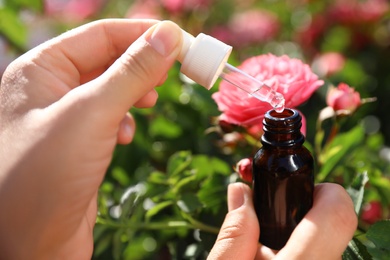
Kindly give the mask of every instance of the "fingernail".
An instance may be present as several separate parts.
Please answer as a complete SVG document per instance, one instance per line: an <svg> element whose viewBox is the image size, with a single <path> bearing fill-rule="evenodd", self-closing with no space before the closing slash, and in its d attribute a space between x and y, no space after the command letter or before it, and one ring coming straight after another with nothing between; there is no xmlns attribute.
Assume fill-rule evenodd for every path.
<svg viewBox="0 0 390 260"><path fill-rule="evenodd" d="M133 135L133 130L131 126L127 123L124 123L124 127L123 125L124 130L124 134L131 139L132 139Z"/></svg>
<svg viewBox="0 0 390 260"><path fill-rule="evenodd" d="M146 36L146 41L149 42L152 47L160 54L165 57L172 53L175 48L178 44L180 38L177 28L174 28L174 23L166 21L162 21L156 25L154 29L150 34Z"/></svg>

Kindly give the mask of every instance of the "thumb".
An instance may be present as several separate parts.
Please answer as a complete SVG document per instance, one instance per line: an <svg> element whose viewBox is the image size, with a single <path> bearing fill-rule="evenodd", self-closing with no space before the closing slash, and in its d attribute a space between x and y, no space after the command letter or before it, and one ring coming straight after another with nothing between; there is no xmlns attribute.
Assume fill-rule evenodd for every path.
<svg viewBox="0 0 390 260"><path fill-rule="evenodd" d="M79 90L90 98L85 99L90 101L94 104L93 109L104 110L110 118L115 118L120 121L125 113L138 101L153 89L165 76L177 57L181 49L182 36L182 32L179 26L172 22L168 21L162 21L151 27L140 37L101 75L97 78L85 84L84 90Z"/></svg>
<svg viewBox="0 0 390 260"><path fill-rule="evenodd" d="M253 207L252 194L250 188L246 184L240 183L229 184L228 191L228 205L229 211L225 218L224 222L219 233L217 240L208 257L208 259L240 259L244 260L249 259L254 259L258 250L259 226L255 211Z"/></svg>

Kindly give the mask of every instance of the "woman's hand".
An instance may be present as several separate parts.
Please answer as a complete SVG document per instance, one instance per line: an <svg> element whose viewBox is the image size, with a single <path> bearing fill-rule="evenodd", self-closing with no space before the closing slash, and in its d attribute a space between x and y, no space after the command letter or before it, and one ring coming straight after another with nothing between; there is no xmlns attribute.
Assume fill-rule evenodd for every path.
<svg viewBox="0 0 390 260"><path fill-rule="evenodd" d="M59 257L70 259L90 259L93 248L92 232L97 211L96 200L97 192L111 159L116 143L126 144L132 140L135 129L134 121L127 112L132 106L145 107L153 106L157 98L154 88L165 80L167 73L180 51L182 38L181 29L173 23L148 20L137 20L113 19L94 22L70 31L41 45L21 56L8 67L3 76L0 89L0 203L1 207L0 222L0 251L3 259L55 259Z"/></svg>
<svg viewBox="0 0 390 260"><path fill-rule="evenodd" d="M295 259L300 260L322 259L326 260L339 259L352 238L357 225L357 217L355 213L352 201L344 189L340 185L328 183L320 184L315 187L313 207L295 229L284 248L279 251L275 251L257 242L261 231L256 214L253 207L252 194L250 188L246 185L242 183L236 183L229 186L228 193L228 206L229 212L226 217L216 242L210 254L208 259L236 260L269 259L287 259L291 260Z"/></svg>

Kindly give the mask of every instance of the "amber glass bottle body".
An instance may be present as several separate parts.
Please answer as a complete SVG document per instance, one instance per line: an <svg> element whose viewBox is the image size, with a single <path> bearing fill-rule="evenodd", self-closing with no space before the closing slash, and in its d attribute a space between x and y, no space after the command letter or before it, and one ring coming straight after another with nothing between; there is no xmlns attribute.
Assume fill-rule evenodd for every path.
<svg viewBox="0 0 390 260"><path fill-rule="evenodd" d="M314 181L313 158L309 151L303 146L304 140L304 135L300 132L301 124L301 117L297 111L290 109L286 109L281 113L277 113L272 110L266 113L263 123L263 127L264 133L261 139L263 146L256 154L253 161L253 187L254 205L259 221L261 233L259 241L264 245L277 250L281 249L287 242L292 232L312 206L313 200Z"/></svg>

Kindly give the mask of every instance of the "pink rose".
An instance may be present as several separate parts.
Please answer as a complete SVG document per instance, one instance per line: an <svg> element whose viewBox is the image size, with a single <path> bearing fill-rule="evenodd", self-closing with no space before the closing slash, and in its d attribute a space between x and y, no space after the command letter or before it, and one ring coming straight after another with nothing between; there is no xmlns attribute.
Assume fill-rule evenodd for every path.
<svg viewBox="0 0 390 260"><path fill-rule="evenodd" d="M342 110L349 110L347 111L353 112L356 108L360 106L362 102L361 101L360 94L357 92L352 88L346 84L344 83L340 83L337 88L331 87L328 92L327 95L326 101L328 106L332 107L335 111Z"/></svg>
<svg viewBox="0 0 390 260"><path fill-rule="evenodd" d="M245 159L241 159L236 165L236 170L239 174L241 179L245 181L250 182L252 181L252 160L249 158L243 158Z"/></svg>
<svg viewBox="0 0 390 260"><path fill-rule="evenodd" d="M201 8L208 8L210 4L211 0L161 0L163 1L158 1L162 3L162 4L168 11L169 12L173 14L182 13L182 12L195 10Z"/></svg>
<svg viewBox="0 0 390 260"><path fill-rule="evenodd" d="M358 0L338 0L330 9L329 14L332 21L345 23L346 24L364 24L377 21L386 14L390 7L390 6L387 0L368 0L364 1Z"/></svg>
<svg viewBox="0 0 390 260"><path fill-rule="evenodd" d="M261 43L271 39L275 37L279 30L279 23L278 19L276 15L270 12L262 10L250 10L248 11L234 14L234 15L229 23L229 29L232 35L232 44L236 46L248 45L252 44Z"/></svg>
<svg viewBox="0 0 390 260"><path fill-rule="evenodd" d="M227 43L236 47L249 46L247 45L262 43L274 38L279 31L279 27L280 27L278 19L276 15L270 12L262 10L250 10L248 11L239 13L235 13L229 22L227 26L215 28L210 34L222 41Z"/></svg>
<svg viewBox="0 0 390 260"><path fill-rule="evenodd" d="M161 14L160 13L161 7L160 9L160 4L158 3L154 0L137 0L139 1L134 1L133 3L128 10L126 14L127 19L128 18L139 19L154 19L161 20L162 18Z"/></svg>
<svg viewBox="0 0 390 260"><path fill-rule="evenodd" d="M325 76L330 76L342 70L344 66L345 62L345 58L341 53L335 52L327 52L329 53L324 53L318 56L314 61L312 66L314 71L316 71L318 75Z"/></svg>
<svg viewBox="0 0 390 260"><path fill-rule="evenodd" d="M63 19L80 21L85 19L89 17L98 12L105 2L102 0L45 0L44 5L45 3L45 12L50 15L58 15L63 17Z"/></svg>
<svg viewBox="0 0 390 260"><path fill-rule="evenodd" d="M239 68L268 85L274 90L284 95L286 107L294 108L306 101L323 83L311 70L309 66L297 59L293 59L286 56L277 57L271 54L252 57L246 60L239 66ZM227 82L222 81L218 91L212 95L217 104L219 109L222 113L219 118L222 121L236 125L240 125L249 129L258 129L259 132L262 128L262 120L266 112L272 108L270 104L261 101L251 96Z"/></svg>

